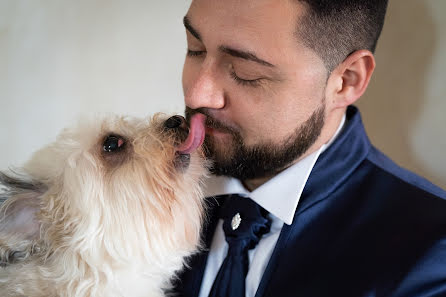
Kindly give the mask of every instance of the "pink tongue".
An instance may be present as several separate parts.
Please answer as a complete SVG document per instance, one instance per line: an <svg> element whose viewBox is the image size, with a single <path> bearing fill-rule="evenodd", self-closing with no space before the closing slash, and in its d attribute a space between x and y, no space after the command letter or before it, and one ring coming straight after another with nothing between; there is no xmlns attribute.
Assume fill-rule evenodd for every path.
<svg viewBox="0 0 446 297"><path fill-rule="evenodd" d="M181 154L188 154L192 152L202 145L205 137L205 121L206 117L202 114L198 113L192 116L190 121L190 125L189 134L186 140L182 144L178 146L177 151Z"/></svg>

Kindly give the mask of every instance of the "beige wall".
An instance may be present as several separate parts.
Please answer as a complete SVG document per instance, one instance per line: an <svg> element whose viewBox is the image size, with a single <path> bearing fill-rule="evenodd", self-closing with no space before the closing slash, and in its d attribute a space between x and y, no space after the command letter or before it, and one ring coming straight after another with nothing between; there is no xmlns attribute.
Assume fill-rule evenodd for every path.
<svg viewBox="0 0 446 297"><path fill-rule="evenodd" d="M373 143L400 164L426 177L446 189L446 16L446 0L390 0L387 18L382 36L376 52L377 68L369 89L358 104L362 111L366 128Z"/></svg>
<svg viewBox="0 0 446 297"><path fill-rule="evenodd" d="M33 151L54 140L56 134L64 127L70 124L81 115L108 112L141 116L150 115L157 111L172 112L182 112L184 108L181 84L181 73L186 47L182 19L189 5L187 0L165 0L161 1L141 0L0 0L0 169L24 163Z"/></svg>
<svg viewBox="0 0 446 297"><path fill-rule="evenodd" d="M57 132L80 114L108 111L142 116L149 115L156 111L181 112L183 108L180 78L185 48L185 41L181 20L188 7L189 0L165 0L161 1L141 0L0 0L0 169L23 163L34 150L53 140ZM446 127L446 16L446 0L390 0L388 18L376 54L378 66L369 90L359 103L367 129L373 142L399 163L427 177L436 183L446 188L446 139L444 131Z"/></svg>

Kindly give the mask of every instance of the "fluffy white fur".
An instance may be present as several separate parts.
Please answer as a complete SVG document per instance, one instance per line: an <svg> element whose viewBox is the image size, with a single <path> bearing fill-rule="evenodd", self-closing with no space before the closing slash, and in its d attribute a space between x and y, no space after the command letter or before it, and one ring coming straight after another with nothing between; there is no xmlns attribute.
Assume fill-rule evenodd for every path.
<svg viewBox="0 0 446 297"><path fill-rule="evenodd" d="M73 129L65 130L58 138L56 142L37 152L24 168L25 176L13 177L1 174L0 182L4 188L2 196L4 201L0 210L0 259L3 263L0 269L0 297L20 296L33 297L153 297L164 296L163 289L168 288L175 272L182 268L185 257L196 251L198 245L203 208L200 184L205 174L205 166L201 151L191 153L189 166L183 164L176 153L175 146L185 136L181 129L163 129L164 117L156 116L149 121L116 117L80 124ZM123 152L107 154L103 149L104 138L112 133L126 138L126 146Z"/></svg>

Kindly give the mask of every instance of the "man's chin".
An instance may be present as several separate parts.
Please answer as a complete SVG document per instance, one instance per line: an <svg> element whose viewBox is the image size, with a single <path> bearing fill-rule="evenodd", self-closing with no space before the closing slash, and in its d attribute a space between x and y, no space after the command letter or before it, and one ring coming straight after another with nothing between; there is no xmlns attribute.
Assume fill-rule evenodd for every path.
<svg viewBox="0 0 446 297"><path fill-rule="evenodd" d="M290 165L304 155L307 150L313 145L318 138L324 125L325 106L323 103L304 123L299 126L291 133L289 137L286 137L281 145L273 144L267 144L247 145L240 134L236 131L225 133L221 131L216 131L209 130L206 136L204 144L204 150L207 156L214 164L212 172L218 175L228 175L243 180L268 177L273 175Z"/></svg>

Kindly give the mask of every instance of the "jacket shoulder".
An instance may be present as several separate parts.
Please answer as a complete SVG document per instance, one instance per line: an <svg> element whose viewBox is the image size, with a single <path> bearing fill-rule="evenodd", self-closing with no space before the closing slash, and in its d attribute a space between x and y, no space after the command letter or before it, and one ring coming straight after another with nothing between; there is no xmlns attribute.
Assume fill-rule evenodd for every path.
<svg viewBox="0 0 446 297"><path fill-rule="evenodd" d="M397 180L401 184L405 185L412 190L423 192L426 194L432 195L442 199L446 200L446 191L435 185L426 179L408 170L401 167L380 151L372 146L366 159L384 173L390 178Z"/></svg>

